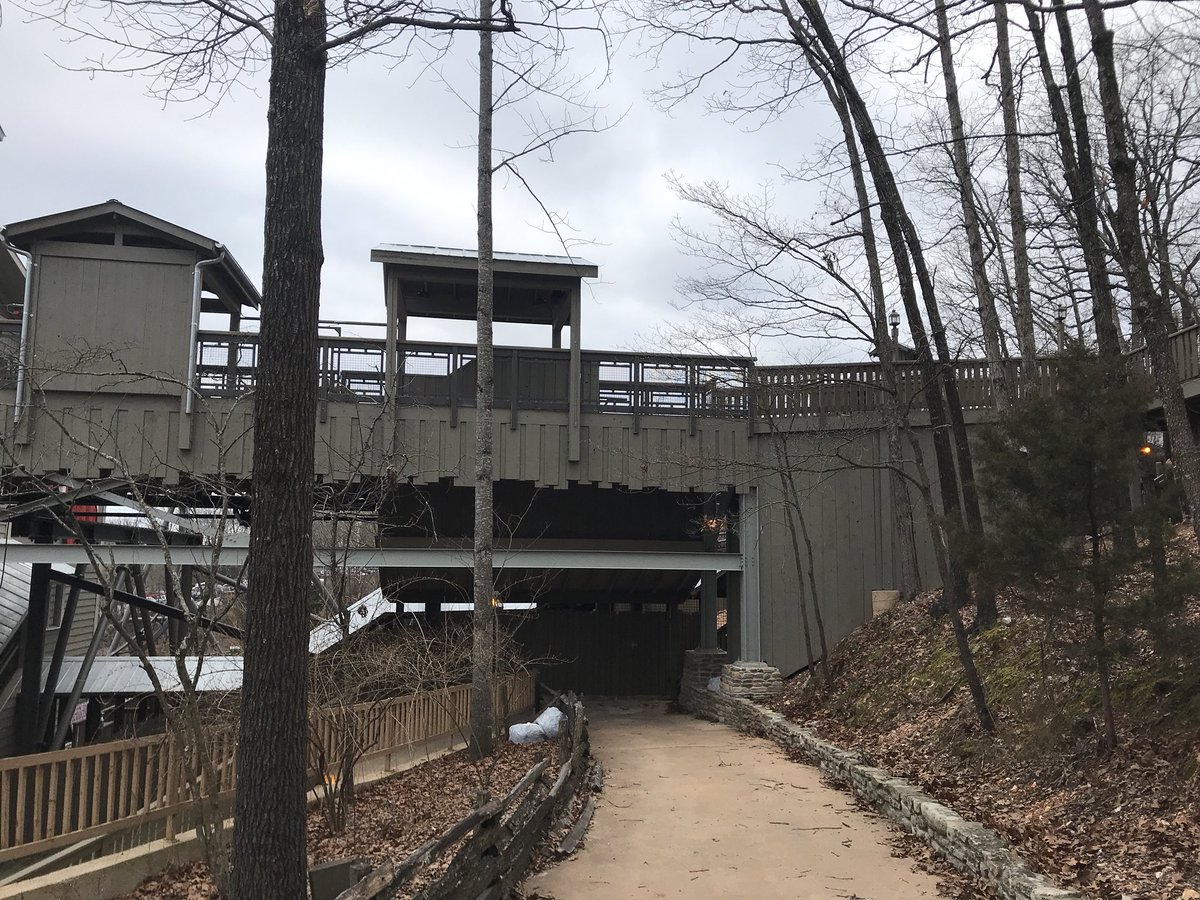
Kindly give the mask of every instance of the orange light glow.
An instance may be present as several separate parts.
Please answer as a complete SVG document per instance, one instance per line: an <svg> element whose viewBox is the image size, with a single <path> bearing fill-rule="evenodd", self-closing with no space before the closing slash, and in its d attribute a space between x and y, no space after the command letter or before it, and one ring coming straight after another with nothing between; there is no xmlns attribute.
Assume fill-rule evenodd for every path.
<svg viewBox="0 0 1200 900"><path fill-rule="evenodd" d="M1148 445L1143 445L1140 449L1140 453L1144 456L1148 456L1152 454L1153 450L1152 446Z"/></svg>

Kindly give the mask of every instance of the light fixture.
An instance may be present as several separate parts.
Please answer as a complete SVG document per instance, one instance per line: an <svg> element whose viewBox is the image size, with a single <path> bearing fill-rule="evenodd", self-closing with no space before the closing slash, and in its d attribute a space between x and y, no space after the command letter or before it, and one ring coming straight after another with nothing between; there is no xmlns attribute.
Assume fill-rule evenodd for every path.
<svg viewBox="0 0 1200 900"><path fill-rule="evenodd" d="M898 328L900 323L900 313L894 309L888 314L888 319L890 326L894 329Z"/></svg>

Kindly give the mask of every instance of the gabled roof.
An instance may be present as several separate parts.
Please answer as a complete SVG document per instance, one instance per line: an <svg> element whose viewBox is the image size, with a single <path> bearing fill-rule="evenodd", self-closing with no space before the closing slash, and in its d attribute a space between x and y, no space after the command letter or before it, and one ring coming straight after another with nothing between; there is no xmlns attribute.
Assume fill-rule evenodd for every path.
<svg viewBox="0 0 1200 900"><path fill-rule="evenodd" d="M206 259L215 259L225 252L221 263L204 269L204 287L231 305L259 307L260 293L228 249L215 240L114 200L13 223L0 230L5 240L18 248L28 250L34 242L88 232L89 227L107 229L116 224L130 225L140 234L148 233L174 247L194 250Z"/></svg>

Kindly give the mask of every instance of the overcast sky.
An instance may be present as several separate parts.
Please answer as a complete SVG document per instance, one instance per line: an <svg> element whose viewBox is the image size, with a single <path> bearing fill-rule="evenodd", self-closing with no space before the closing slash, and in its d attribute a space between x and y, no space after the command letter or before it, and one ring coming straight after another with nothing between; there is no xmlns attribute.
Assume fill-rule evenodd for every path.
<svg viewBox="0 0 1200 900"><path fill-rule="evenodd" d="M236 89L211 112L203 103L167 104L148 96L145 78L65 71L54 62L78 64L83 52L42 23L27 23L20 12L7 5L0 33L0 124L8 136L0 145L0 222L11 222L114 198L223 242L257 282L261 268L266 79ZM614 56L611 81L594 95L610 118L625 117L604 134L574 136L558 148L553 165L526 165L525 172L551 210L567 217L580 237L594 242L576 251L600 266L600 278L584 298L583 345L592 348L626 348L656 325L679 316L676 280L698 265L675 247L669 224L680 213L700 222L671 192L664 177L671 171L691 180L718 179L748 191L770 178L770 164L798 165L831 124L826 106L818 102L763 130L750 131L705 114L698 101L666 113L650 105L644 94L675 66L669 59L653 71L626 46ZM411 63L389 69L382 60L362 59L329 74L325 155L323 317L382 321L382 276L369 251L381 242L475 247L474 115L441 84ZM496 182L496 247L503 250L555 253L561 250L540 212L518 183L502 178ZM448 78L469 85L477 42L467 36L441 64ZM409 326L412 338L469 340L470 324ZM498 341L548 344L548 335L501 331ZM576 50L580 72L596 69L599 47Z"/></svg>

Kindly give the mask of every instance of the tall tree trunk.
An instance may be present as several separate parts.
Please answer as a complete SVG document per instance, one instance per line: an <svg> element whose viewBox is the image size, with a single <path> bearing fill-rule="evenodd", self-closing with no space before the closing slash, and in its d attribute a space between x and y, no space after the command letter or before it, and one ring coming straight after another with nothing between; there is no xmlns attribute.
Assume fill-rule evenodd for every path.
<svg viewBox="0 0 1200 900"><path fill-rule="evenodd" d="M1099 229L1098 203L1087 119L1069 19L1059 0L1054 0L1056 18L1071 110L1069 118L1052 70L1040 14L1027 3L1026 12L1058 140L1064 175L1071 198L1076 228L1087 271L1092 300L1093 320L1099 353L1115 357L1121 353L1119 332L1116 323L1115 303L1108 274L1104 244Z"/></svg>
<svg viewBox="0 0 1200 900"><path fill-rule="evenodd" d="M827 675L830 657L819 592L815 576L815 560L814 547L798 495L795 510L802 538L805 544L808 567L808 576L813 604L815 623L824 666Z"/></svg>
<svg viewBox="0 0 1200 900"><path fill-rule="evenodd" d="M1038 376L1036 340L1032 307L1027 229L1024 211L1016 97L1011 51L1009 20L1006 0L996 0L993 5L997 38L997 57L1000 79L1000 97L1003 120L1007 194L1011 235L1015 316L1023 382L1028 386L1034 385Z"/></svg>
<svg viewBox="0 0 1200 900"><path fill-rule="evenodd" d="M846 66L839 42L831 31L818 0L796 0L814 33L810 36L786 7L782 7L797 41L814 67L823 67L843 97L852 115L879 201L882 221L891 247L900 292L917 352L934 438L943 510L949 520L960 521L959 479L946 428L946 401L952 406L958 397L952 369L948 379L934 365L916 297L908 237L915 231L907 217L895 178L867 107ZM967 641L959 642L960 657L981 726L989 731L995 728ZM960 605L967 580L958 553L950 553L947 560L950 577L943 588L957 632L962 629ZM913 252L934 335L941 350L945 343L944 334L939 334L940 322L930 280L917 243ZM942 388L948 393L944 403Z"/></svg>
<svg viewBox="0 0 1200 900"><path fill-rule="evenodd" d="M935 0L935 14L946 103L952 138L952 156L973 276L973 280L995 407L1002 412L1010 406L1013 393L1008 382L1008 373L1003 358L1000 323L987 266L978 214L975 206L974 189L958 87L945 0Z"/></svg>
<svg viewBox="0 0 1200 900"><path fill-rule="evenodd" d="M1117 200L1114 222L1115 233L1136 320L1140 323L1152 365L1154 380L1170 433L1173 458L1185 496L1194 513L1200 495L1200 451L1194 438L1178 371L1173 356L1170 337L1172 319L1170 306L1154 288L1142 236L1136 168L1128 147L1127 126L1113 51L1114 35L1106 25L1103 9L1098 0L1083 0L1091 36L1111 171ZM1200 537L1200 516L1193 515L1193 526Z"/></svg>
<svg viewBox="0 0 1200 900"><path fill-rule="evenodd" d="M274 12L274 38L269 95L262 312L255 401L252 500L253 525L249 550L249 581L235 807L231 893L236 900L291 899L306 896L306 795L307 753L308 599L313 562L312 523L320 276L323 259L321 216L326 18L323 4L297 0L277 0Z"/></svg>
<svg viewBox="0 0 1200 900"><path fill-rule="evenodd" d="M494 743L494 624L495 620L493 566L494 521L493 498L493 413L494 391L493 304L492 143L493 91L492 35L489 30L480 30L477 187L478 269L476 379L474 552L473 557L473 594L474 600L470 718L472 751L478 757L490 756ZM491 0L480 0L480 21L489 21L492 14Z"/></svg>
<svg viewBox="0 0 1200 900"><path fill-rule="evenodd" d="M795 506L798 500L792 474L782 459L782 455L776 450L780 468L779 476L785 495L784 512L785 520L792 546L797 582L797 590L798 610L801 622L801 634L804 645L807 664L816 681L826 681L813 650L812 632L807 601L807 589L800 548L799 536L795 520ZM785 439L780 433L772 434L772 440L778 442ZM821 662L827 662L823 656Z"/></svg>
<svg viewBox="0 0 1200 900"><path fill-rule="evenodd" d="M818 75L838 116L855 191L864 255L867 262L873 309L873 337L880 365L882 395L881 400L887 439L894 522L900 561L900 594L905 599L912 599L921 589L912 501L907 477L903 474L904 458L901 432L907 427L907 412L901 408L899 379L896 362L897 350L888 329L888 315L882 270L871 211L871 202L853 122L844 99L823 70L817 68ZM932 518L929 523L931 530L937 526Z"/></svg>

